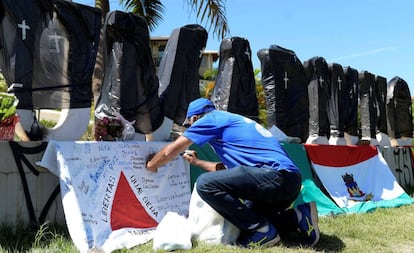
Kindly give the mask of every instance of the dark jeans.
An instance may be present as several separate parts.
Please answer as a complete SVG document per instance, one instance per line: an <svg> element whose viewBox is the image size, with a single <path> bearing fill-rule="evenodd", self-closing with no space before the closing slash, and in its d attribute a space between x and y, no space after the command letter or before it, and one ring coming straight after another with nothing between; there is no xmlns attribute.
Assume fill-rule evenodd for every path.
<svg viewBox="0 0 414 253"><path fill-rule="evenodd" d="M243 231L255 230L265 224L267 220L271 222L278 219L274 217L284 212L289 207L299 194L301 186L301 175L283 170L276 170L268 168L260 168L245 166L239 166L231 169L200 174L197 180L196 188L201 198L226 219ZM292 214L292 209L289 210ZM298 224L291 224L296 226Z"/></svg>

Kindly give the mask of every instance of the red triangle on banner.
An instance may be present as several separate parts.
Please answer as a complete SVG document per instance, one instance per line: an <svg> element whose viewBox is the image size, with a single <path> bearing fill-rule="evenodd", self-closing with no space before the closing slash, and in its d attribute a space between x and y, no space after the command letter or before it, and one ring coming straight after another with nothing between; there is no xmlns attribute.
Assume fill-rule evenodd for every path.
<svg viewBox="0 0 414 253"><path fill-rule="evenodd" d="M149 216L145 209L135 195L128 182L124 174L121 171L121 173L113 201L111 215L111 226L112 230L116 230L122 228L154 228L158 226L158 222L154 220L151 216Z"/></svg>

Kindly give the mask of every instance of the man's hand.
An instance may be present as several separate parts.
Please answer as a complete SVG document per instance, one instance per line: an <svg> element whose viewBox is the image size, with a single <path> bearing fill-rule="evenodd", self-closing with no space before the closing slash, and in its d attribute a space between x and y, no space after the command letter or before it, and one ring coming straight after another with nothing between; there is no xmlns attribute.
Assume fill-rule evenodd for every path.
<svg viewBox="0 0 414 253"><path fill-rule="evenodd" d="M197 152L193 150L185 150L182 156L184 156L182 157L190 163L190 164L194 165L197 161L198 159Z"/></svg>
<svg viewBox="0 0 414 253"><path fill-rule="evenodd" d="M222 163L216 162L207 161L203 160L200 160L197 155L197 152L193 150L185 150L183 154L182 155L184 159L188 161L191 165L194 165L199 167L209 172L225 169L225 167Z"/></svg>
<svg viewBox="0 0 414 253"><path fill-rule="evenodd" d="M148 164L152 159L155 155L157 153L152 153L148 155L146 159L146 166L149 171L153 172L157 172L158 168L155 167L153 168L148 167Z"/></svg>

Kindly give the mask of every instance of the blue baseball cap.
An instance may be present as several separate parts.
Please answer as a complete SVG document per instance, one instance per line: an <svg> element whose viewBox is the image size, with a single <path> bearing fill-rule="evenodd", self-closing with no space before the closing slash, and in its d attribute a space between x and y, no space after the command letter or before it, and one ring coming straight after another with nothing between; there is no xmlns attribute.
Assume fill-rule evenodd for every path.
<svg viewBox="0 0 414 253"><path fill-rule="evenodd" d="M199 98L195 100L194 100L191 102L190 103L187 110L186 118L188 118L195 115L199 115L204 114L211 111L215 109L215 107L213 103L208 99L204 98Z"/></svg>

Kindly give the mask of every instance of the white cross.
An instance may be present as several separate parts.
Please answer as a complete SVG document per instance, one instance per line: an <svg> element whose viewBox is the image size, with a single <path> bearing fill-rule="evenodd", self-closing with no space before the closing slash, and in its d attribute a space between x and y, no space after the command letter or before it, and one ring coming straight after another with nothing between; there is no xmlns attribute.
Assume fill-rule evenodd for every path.
<svg viewBox="0 0 414 253"><path fill-rule="evenodd" d="M287 75L287 72L285 72L285 76L283 80L284 80L285 84L285 89L287 89L288 81L289 79Z"/></svg>
<svg viewBox="0 0 414 253"><path fill-rule="evenodd" d="M339 90L341 90L341 85L342 81L340 77L338 75L338 77L337 81L339 86Z"/></svg>
<svg viewBox="0 0 414 253"><path fill-rule="evenodd" d="M324 80L322 76L319 77L320 86L323 87L323 84Z"/></svg>
<svg viewBox="0 0 414 253"><path fill-rule="evenodd" d="M200 50L199 58L203 58L202 57L204 51L204 48Z"/></svg>
<svg viewBox="0 0 414 253"><path fill-rule="evenodd" d="M59 40L59 39L63 39L63 36L57 35L56 31L55 30L54 34L50 34L49 37L52 40L54 40L55 48L57 53L60 53Z"/></svg>
<svg viewBox="0 0 414 253"><path fill-rule="evenodd" d="M30 28L27 24L26 26L26 20L22 20L22 23L20 24L18 24L18 28L21 28L22 30L22 40L25 40L26 38L26 30L30 30Z"/></svg>

